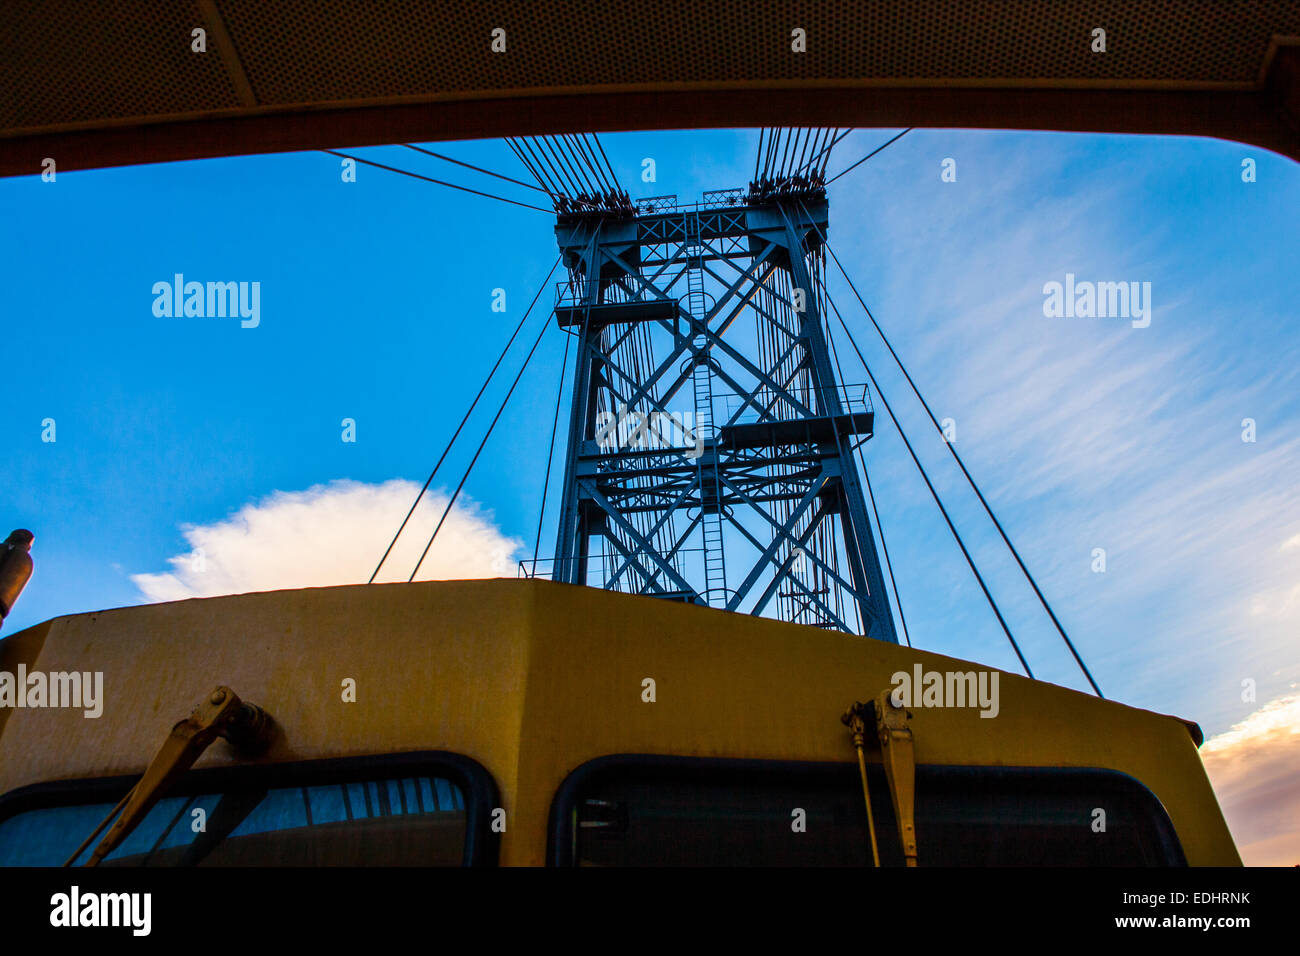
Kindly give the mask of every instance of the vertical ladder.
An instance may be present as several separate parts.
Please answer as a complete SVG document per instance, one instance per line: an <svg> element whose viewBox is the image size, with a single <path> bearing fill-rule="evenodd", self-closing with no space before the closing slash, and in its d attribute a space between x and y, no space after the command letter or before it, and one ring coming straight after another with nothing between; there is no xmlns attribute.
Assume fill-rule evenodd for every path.
<svg viewBox="0 0 1300 956"><path fill-rule="evenodd" d="M697 334L693 337L694 367L692 372L695 412L695 427L697 435L703 442L704 453L696 460L701 494L701 523L703 536L706 603L713 607L724 607L727 602L725 565L722 529L721 486L713 411L713 378L707 335ZM687 262L687 308L693 317L702 322L709 308L704 288L702 257L698 254L699 244L692 243ZM688 240L698 238L698 218L687 216ZM689 233L693 224L694 234Z"/></svg>

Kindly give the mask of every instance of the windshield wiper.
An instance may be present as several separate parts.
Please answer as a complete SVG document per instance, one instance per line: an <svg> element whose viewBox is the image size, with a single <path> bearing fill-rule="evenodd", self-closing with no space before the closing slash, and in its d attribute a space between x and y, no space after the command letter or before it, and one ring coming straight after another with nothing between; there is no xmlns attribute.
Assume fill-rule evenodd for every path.
<svg viewBox="0 0 1300 956"><path fill-rule="evenodd" d="M872 810L864 752L866 738L874 731L880 745L883 765L898 827L905 867L917 867L917 842L915 826L915 762L913 733L909 725L912 712L894 703L891 689L884 689L874 701L854 703L840 719L850 730L857 753L874 866L879 867L879 851Z"/></svg>
<svg viewBox="0 0 1300 956"><path fill-rule="evenodd" d="M85 866L96 866L124 841L177 779L183 775L218 737L224 737L237 749L249 755L255 755L265 750L270 740L273 721L261 707L242 701L229 687L218 686L187 718L176 724L140 779L64 864L69 867L109 823L118 816L112 827L92 853Z"/></svg>

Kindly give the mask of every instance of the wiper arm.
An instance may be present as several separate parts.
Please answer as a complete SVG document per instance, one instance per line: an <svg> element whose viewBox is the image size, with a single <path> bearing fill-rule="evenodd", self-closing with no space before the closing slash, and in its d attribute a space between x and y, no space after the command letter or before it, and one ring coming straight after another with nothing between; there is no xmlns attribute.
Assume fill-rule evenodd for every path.
<svg viewBox="0 0 1300 956"><path fill-rule="evenodd" d="M854 703L842 716L842 722L850 728L857 753L866 811L874 866L879 866L879 855L863 748L867 737L873 728L880 743L882 760L898 827L906 867L917 867L917 842L915 826L915 762L913 733L909 725L911 712L894 704L893 688L886 688L873 701Z"/></svg>
<svg viewBox="0 0 1300 956"><path fill-rule="evenodd" d="M218 737L224 737L239 750L251 755L264 751L269 742L272 720L261 707L242 701L229 687L219 686L186 719L176 724L140 779L63 866L70 866L121 809L121 814L87 861L85 866L96 866L124 841L177 779L183 775Z"/></svg>

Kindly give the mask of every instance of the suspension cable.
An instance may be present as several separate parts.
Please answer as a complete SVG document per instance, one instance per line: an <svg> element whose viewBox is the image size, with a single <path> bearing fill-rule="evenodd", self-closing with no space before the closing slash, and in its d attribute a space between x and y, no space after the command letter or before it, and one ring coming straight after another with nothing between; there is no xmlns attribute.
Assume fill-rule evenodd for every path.
<svg viewBox="0 0 1300 956"><path fill-rule="evenodd" d="M572 159L559 141L554 140L550 137L542 136L539 141L551 154L555 159L557 166L566 170L574 185L573 192L578 195L588 188L583 182L575 168Z"/></svg>
<svg viewBox="0 0 1300 956"><path fill-rule="evenodd" d="M541 161L527 142L521 139L518 143L513 139L507 138L506 143L541 186L554 203L556 210L561 207L560 199L590 208L597 208L593 203L567 195L564 190L569 187L559 186L544 169Z"/></svg>
<svg viewBox="0 0 1300 956"><path fill-rule="evenodd" d="M578 146L587 157L590 164L595 171L602 184L603 188L608 192L617 193L619 189L616 177L612 176L612 170L607 169L605 163L603 163L589 143L587 134L573 137Z"/></svg>
<svg viewBox="0 0 1300 956"><path fill-rule="evenodd" d="M807 162L811 162L820 154L820 150L827 141L834 136L837 130L828 128L817 128L809 140L810 153ZM807 165L803 154L801 154L799 164L792 173L797 174Z"/></svg>
<svg viewBox="0 0 1300 956"><path fill-rule="evenodd" d="M591 171L590 165L578 157L563 139L558 137L541 136L531 138L535 141L537 151L562 187L559 192L571 202L593 209L600 209L599 203L577 198L587 189L594 196L600 193L599 188L591 187L587 174L580 171L584 167ZM521 141L532 152L526 137Z"/></svg>
<svg viewBox="0 0 1300 956"><path fill-rule="evenodd" d="M601 191L600 183L594 182L594 171L588 161L574 147L570 137L563 135L551 137L556 148L575 175L579 181L583 189L592 195L599 195Z"/></svg>
<svg viewBox="0 0 1300 956"><path fill-rule="evenodd" d="M808 147L813 138L814 130L803 130L804 134L801 143L796 133L796 142L799 143L797 157L792 155L792 160L793 166L787 175L793 175L793 169L799 168L806 158Z"/></svg>
<svg viewBox="0 0 1300 956"><path fill-rule="evenodd" d="M768 128L766 131L766 140L760 142L760 153L763 157L763 164L762 177L765 179L770 178L772 161L774 150L774 145L778 132L777 128Z"/></svg>
<svg viewBox="0 0 1300 956"><path fill-rule="evenodd" d="M538 182L543 190L553 199L556 195L549 182L540 174L538 169L534 164L524 153L520 146L512 139L507 137L505 141L507 145Z"/></svg>
<svg viewBox="0 0 1300 956"><path fill-rule="evenodd" d="M779 166L780 176L784 177L792 146L792 141L797 131L792 131L788 129L784 131L784 142Z"/></svg>
<svg viewBox="0 0 1300 956"><path fill-rule="evenodd" d="M590 136L598 149L615 187L618 191L622 192L623 188L615 170L609 160L598 137L593 132Z"/></svg>
<svg viewBox="0 0 1300 956"><path fill-rule="evenodd" d="M562 138L567 141L570 147L584 162L586 167L592 172L599 187L599 191L611 192L612 188L609 184L601 167L587 147L585 141L573 135L566 135Z"/></svg>
<svg viewBox="0 0 1300 956"><path fill-rule="evenodd" d="M549 320L544 317L542 328L514 379L501 404L455 490L451 496L413 571L408 579L408 583L414 580L434 541L467 481L480 455L506 408L517 386L550 325ZM542 283L525 313L524 319L528 317L550 280L550 273Z"/></svg>
<svg viewBox="0 0 1300 956"><path fill-rule="evenodd" d="M859 358L869 379L896 428L942 515L964 556L998 621L1027 675L1032 679L1033 674L991 593L924 468L921 464L897 417L875 378L833 299L827 290L826 298Z"/></svg>
<svg viewBox="0 0 1300 956"><path fill-rule="evenodd" d="M907 128L848 167L826 181L826 185L828 185L871 158L905 135L914 128Z"/></svg>
<svg viewBox="0 0 1300 956"><path fill-rule="evenodd" d="M320 150L332 155L428 182L522 207L536 210L552 215L554 211L515 200L436 179L391 166L354 156L330 149Z"/></svg>
<svg viewBox="0 0 1300 956"><path fill-rule="evenodd" d="M577 135L569 134L563 138L569 143L570 148L585 164L592 174L600 192L608 193L613 191L613 187L609 182L602 166L588 146L585 139Z"/></svg>
<svg viewBox="0 0 1300 956"><path fill-rule="evenodd" d="M572 344L572 336L566 336L565 348L559 380L553 426L548 452L546 468L541 498L541 504L532 562L532 576L536 578L536 565L545 514L554 451L558 429L558 422L565 381L569 351Z"/></svg>
<svg viewBox="0 0 1300 956"><path fill-rule="evenodd" d="M525 149L546 177L549 185L553 192L564 195L575 194L577 191L556 168L544 151L540 141L533 143L527 137L519 140L523 149Z"/></svg>
<svg viewBox="0 0 1300 956"><path fill-rule="evenodd" d="M952 443L945 439L944 443L986 512L1046 612L1097 696L1104 699L1103 694L1034 578ZM828 251L899 368L939 434L943 435L942 427L867 305L829 243L824 243Z"/></svg>
<svg viewBox="0 0 1300 956"><path fill-rule="evenodd" d="M421 147L410 143L404 143L399 145L417 152L485 174L527 188L544 193L548 192L543 187L510 177Z"/></svg>
<svg viewBox="0 0 1300 956"><path fill-rule="evenodd" d="M852 530L852 547L857 556L858 565L865 579L868 566L867 551L860 538L860 532L855 522L851 522ZM835 438L837 453L841 461L851 470L852 466L851 455L846 455L841 439L839 428L832 419L832 432ZM820 290L825 295L825 281L819 281L819 273L825 271L824 258L819 269L815 261L813 270L808 270L812 282L817 284ZM793 233L794 227L792 222L784 207L777 206L788 230ZM826 409L829 403L828 398L824 392L816 399L822 409ZM846 534L844 543L846 555L851 560L853 555L849 553L850 536ZM868 622L860 619L860 623L865 635L868 630ZM817 309L819 321L824 321L823 310ZM862 618L862 608L858 607L858 617ZM839 374L839 381L843 383L842 370ZM818 382L824 390L826 387L825 383ZM786 304L782 301L782 309L787 308ZM827 323L827 330L829 333L829 323ZM794 283L792 275L790 282ZM841 475L841 484L844 479ZM859 597L858 604L862 602Z"/></svg>
<svg viewBox="0 0 1300 956"><path fill-rule="evenodd" d="M910 637L888 550L883 527L876 504L862 447L859 443L854 448L860 464L877 530L881 539L881 546L903 633L907 646L911 647ZM827 337L840 381L844 382L843 372L832 330L828 322L827 327Z"/></svg>
<svg viewBox="0 0 1300 956"><path fill-rule="evenodd" d="M427 491L441 466L489 385L528 317L528 312L525 312L466 412L402 522L367 583L373 583L423 496ZM558 257L540 288L544 289L560 263L562 257Z"/></svg>
<svg viewBox="0 0 1300 956"><path fill-rule="evenodd" d="M794 171L794 175L798 175L806 168L810 167L824 173L825 161L818 164L819 160L829 160L830 153L833 147L852 132L855 128L848 128L834 137L831 141L810 159Z"/></svg>

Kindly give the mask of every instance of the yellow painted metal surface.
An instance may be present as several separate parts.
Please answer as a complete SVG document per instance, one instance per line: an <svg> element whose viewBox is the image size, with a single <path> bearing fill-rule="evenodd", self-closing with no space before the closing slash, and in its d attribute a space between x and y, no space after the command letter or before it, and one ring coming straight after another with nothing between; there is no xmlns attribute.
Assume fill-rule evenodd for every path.
<svg viewBox="0 0 1300 956"><path fill-rule="evenodd" d="M508 823L500 845L503 864L543 864L551 800L567 774L594 757L632 753L706 757L857 762L841 716L848 704L875 696L899 670L965 671L986 669L957 659L843 634L691 606L542 581L494 580L377 585L280 591L152 605L57 618L0 641L0 670L103 671L105 703L99 719L71 709L0 709L0 794L34 783L142 772L173 724L218 682L268 710L280 729L261 763L428 750L458 752L481 763L497 782ZM981 718L977 708L913 708L917 764L1107 768L1129 774L1147 786L1165 806L1191 865L1241 864L1187 726L1182 721L1003 672L997 718ZM228 748L218 744L196 767L239 763ZM356 702L343 701L343 680L356 681ZM655 702L642 700L645 678L655 680Z"/></svg>

